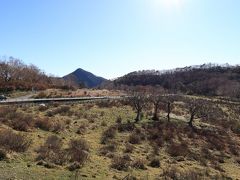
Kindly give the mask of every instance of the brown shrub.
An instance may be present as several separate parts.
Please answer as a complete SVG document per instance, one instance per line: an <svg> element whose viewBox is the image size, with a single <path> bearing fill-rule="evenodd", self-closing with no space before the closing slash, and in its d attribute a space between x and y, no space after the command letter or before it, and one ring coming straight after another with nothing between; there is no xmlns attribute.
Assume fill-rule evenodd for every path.
<svg viewBox="0 0 240 180"><path fill-rule="evenodd" d="M27 131L31 129L34 125L34 120L32 116L28 115L24 115L20 113L19 112L19 117L13 120L15 121L12 121L12 125L13 129L21 131Z"/></svg>
<svg viewBox="0 0 240 180"><path fill-rule="evenodd" d="M13 106L13 107L4 106L0 108L0 118L5 118L10 114L15 114L16 110L17 111L16 107Z"/></svg>
<svg viewBox="0 0 240 180"><path fill-rule="evenodd" d="M130 163L129 159L128 161L124 156L115 156L112 161L111 166L111 167L120 171L127 171L129 167Z"/></svg>
<svg viewBox="0 0 240 180"><path fill-rule="evenodd" d="M46 92L42 92L38 93L35 97L35 99L38 99L47 98L48 96Z"/></svg>
<svg viewBox="0 0 240 180"><path fill-rule="evenodd" d="M65 122L68 126L69 125L71 124L71 119L66 119Z"/></svg>
<svg viewBox="0 0 240 180"><path fill-rule="evenodd" d="M229 144L228 146L229 150L233 155L238 156L239 156L240 148L239 149L238 145L234 144Z"/></svg>
<svg viewBox="0 0 240 180"><path fill-rule="evenodd" d="M46 116L51 117L53 117L55 114L56 113L52 110L48 110L46 113Z"/></svg>
<svg viewBox="0 0 240 180"><path fill-rule="evenodd" d="M87 124L81 124L78 128L77 132L75 133L80 134L82 135L86 133L87 129Z"/></svg>
<svg viewBox="0 0 240 180"><path fill-rule="evenodd" d="M68 166L68 170L70 171L74 171L81 168L80 164L77 162L75 162L73 163Z"/></svg>
<svg viewBox="0 0 240 180"><path fill-rule="evenodd" d="M208 144L210 149L215 149L221 151L223 151L225 148L225 143L222 138L221 140L220 137L218 137L214 135L215 136L208 136L208 140L207 138Z"/></svg>
<svg viewBox="0 0 240 180"><path fill-rule="evenodd" d="M202 147L201 150L201 156L199 156L195 159L198 160L198 158L211 160L215 160L215 158L213 154L214 153L211 153L208 147Z"/></svg>
<svg viewBox="0 0 240 180"><path fill-rule="evenodd" d="M107 125L107 123L104 119L101 123L101 126L106 127Z"/></svg>
<svg viewBox="0 0 240 180"><path fill-rule="evenodd" d="M63 122L57 121L55 123L54 121L52 128L52 132L58 133L64 130L65 126Z"/></svg>
<svg viewBox="0 0 240 180"><path fill-rule="evenodd" d="M43 112L49 109L49 107L48 106L40 105L38 108L39 111Z"/></svg>
<svg viewBox="0 0 240 180"><path fill-rule="evenodd" d="M13 128L13 129L21 131L27 131L31 129L34 125L34 119L31 115L27 115L21 112L17 112L15 108L12 108L16 111L13 111L9 108L3 108L0 112L0 118L1 122L6 124ZM2 114L5 113L7 114Z"/></svg>
<svg viewBox="0 0 240 180"><path fill-rule="evenodd" d="M101 142L102 144L106 144L109 140L111 140L115 138L117 134L117 130L115 126L111 126L106 130L104 131L101 138Z"/></svg>
<svg viewBox="0 0 240 180"><path fill-rule="evenodd" d="M46 131L50 131L52 129L53 125L50 119L48 118L43 118L45 119L38 118L35 123L35 127Z"/></svg>
<svg viewBox="0 0 240 180"><path fill-rule="evenodd" d="M116 120L117 125L118 124L121 124L122 123L122 119L119 115Z"/></svg>
<svg viewBox="0 0 240 180"><path fill-rule="evenodd" d="M53 163L59 165L63 165L66 161L67 160L66 153L62 148L63 142L62 144L62 140L58 137L54 135L48 137L44 145L42 146L37 150L38 154L37 160L43 160L47 162Z"/></svg>
<svg viewBox="0 0 240 180"><path fill-rule="evenodd" d="M97 101L96 104L99 108L110 108L114 106L117 106L118 105L116 101L110 100L99 100L101 101Z"/></svg>
<svg viewBox="0 0 240 180"><path fill-rule="evenodd" d="M136 159L132 164L131 166L136 169L139 169L146 170L145 163L146 162L142 159Z"/></svg>
<svg viewBox="0 0 240 180"><path fill-rule="evenodd" d="M240 166L240 158L237 158L236 160L236 164L237 162Z"/></svg>
<svg viewBox="0 0 240 180"><path fill-rule="evenodd" d="M159 158L154 157L150 162L149 165L150 166L154 168L159 168L160 166L160 162Z"/></svg>
<svg viewBox="0 0 240 180"><path fill-rule="evenodd" d="M129 120L127 123L119 123L117 124L117 128L119 132L132 132L135 128L135 124L130 122Z"/></svg>
<svg viewBox="0 0 240 180"><path fill-rule="evenodd" d="M0 150L0 161L1 161L7 158L7 154L5 150L1 149Z"/></svg>
<svg viewBox="0 0 240 180"><path fill-rule="evenodd" d="M127 153L132 153L134 149L134 146L131 144L127 143L125 146L125 148L124 152Z"/></svg>
<svg viewBox="0 0 240 180"><path fill-rule="evenodd" d="M235 120L230 122L229 123L231 127L232 132L236 134L240 135L240 122Z"/></svg>
<svg viewBox="0 0 240 180"><path fill-rule="evenodd" d="M4 149L8 151L23 152L25 152L29 147L31 143L31 140L29 138L22 134L18 134L13 132L14 131L8 130L4 130L0 131L0 146Z"/></svg>
<svg viewBox="0 0 240 180"><path fill-rule="evenodd" d="M161 144L162 145L158 144L161 143L158 141L162 139L158 138L156 142L155 140L155 143L151 143L152 148L153 150L153 154L158 155L159 155L159 151L161 146L163 145ZM161 142L162 144L162 141Z"/></svg>
<svg viewBox="0 0 240 180"><path fill-rule="evenodd" d="M136 130L131 134L130 135L128 141L129 142L132 144L140 144L142 140L146 139L145 138L145 134L142 133L142 129L136 128L138 129L134 129Z"/></svg>
<svg viewBox="0 0 240 180"><path fill-rule="evenodd" d="M176 144L178 143L173 143L167 148L167 152L173 157L181 156L185 157L188 153L189 149L188 151L188 147L186 143Z"/></svg>
<svg viewBox="0 0 240 180"><path fill-rule="evenodd" d="M129 140L128 139L129 143L134 144L140 144L141 143L141 139L140 135L135 132L134 131L131 135L130 133Z"/></svg>
<svg viewBox="0 0 240 180"><path fill-rule="evenodd" d="M179 180L177 179L192 180L197 180L202 179L203 174L201 172L193 171L195 170L191 170L184 172L186 171L181 171L177 169L174 167L172 168L164 169L162 174L161 175L162 178L167 179L174 179Z"/></svg>
<svg viewBox="0 0 240 180"><path fill-rule="evenodd" d="M63 116L70 116L74 114L75 113L70 110L70 106L68 106L64 105L64 106L57 107L56 109L50 110L46 112L46 115L49 117L55 116L55 115L59 114Z"/></svg>
<svg viewBox="0 0 240 180"><path fill-rule="evenodd" d="M112 153L116 151L118 146L116 142L110 142L110 143L100 148L102 149L99 150L99 154L105 156L110 153Z"/></svg>
<svg viewBox="0 0 240 180"><path fill-rule="evenodd" d="M71 140L69 143L68 154L70 158L70 162L78 162L81 167L87 160L89 156L89 149L90 149L89 145L86 140L82 139L74 139L76 140Z"/></svg>

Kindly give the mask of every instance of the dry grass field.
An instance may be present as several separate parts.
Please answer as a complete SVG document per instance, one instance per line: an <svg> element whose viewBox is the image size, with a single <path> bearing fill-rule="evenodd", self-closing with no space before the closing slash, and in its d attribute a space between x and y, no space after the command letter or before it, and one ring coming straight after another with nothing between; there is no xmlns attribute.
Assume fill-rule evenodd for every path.
<svg viewBox="0 0 240 180"><path fill-rule="evenodd" d="M167 123L165 111L160 111L160 120L156 121L151 120L151 109L144 111L142 120L137 123L134 121L136 114L132 108L126 102L112 101L101 101L97 102L72 104L48 104L44 106L33 106L25 105L13 107L1 106L0 111L0 179L122 179L218 179L240 179L240 136L239 121L234 122L235 130L223 123L221 118L207 122L197 118L194 122L195 129L190 128L187 123L189 116L186 110L181 106L181 102L177 102L171 114L171 121ZM228 112L233 117L237 110L230 111L228 105L221 105L221 109Z"/></svg>
<svg viewBox="0 0 240 180"><path fill-rule="evenodd" d="M108 96L118 96L123 95L125 94L121 91L115 90L93 89L80 89L69 91L69 90L51 89L47 89L49 90L42 91L33 96L36 98L52 98L69 97L91 97Z"/></svg>

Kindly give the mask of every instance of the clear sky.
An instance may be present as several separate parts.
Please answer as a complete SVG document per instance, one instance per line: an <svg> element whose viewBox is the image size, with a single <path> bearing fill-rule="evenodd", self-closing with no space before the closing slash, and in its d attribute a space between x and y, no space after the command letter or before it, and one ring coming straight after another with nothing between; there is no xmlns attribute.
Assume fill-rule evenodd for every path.
<svg viewBox="0 0 240 180"><path fill-rule="evenodd" d="M208 62L238 64L240 63L240 0L0 0L0 56L12 56L21 59L27 64L31 63L36 65L47 73L54 74L60 76L67 74L79 67L92 72L98 75L108 78L114 78L135 70L152 69L169 69L177 67L183 67L187 65L196 65Z"/></svg>

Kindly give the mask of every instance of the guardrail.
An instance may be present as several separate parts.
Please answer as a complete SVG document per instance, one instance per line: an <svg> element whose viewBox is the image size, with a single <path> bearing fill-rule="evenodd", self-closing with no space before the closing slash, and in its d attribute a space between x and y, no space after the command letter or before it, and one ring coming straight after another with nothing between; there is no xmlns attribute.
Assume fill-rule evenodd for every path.
<svg viewBox="0 0 240 180"><path fill-rule="evenodd" d="M53 98L35 99L27 99L11 100L11 99L4 101L0 101L0 105L4 105L19 104L31 104L35 103L39 104L43 103L60 102L72 102L85 101L102 100L121 99L126 97L118 96L105 96L103 97L86 97L68 98Z"/></svg>

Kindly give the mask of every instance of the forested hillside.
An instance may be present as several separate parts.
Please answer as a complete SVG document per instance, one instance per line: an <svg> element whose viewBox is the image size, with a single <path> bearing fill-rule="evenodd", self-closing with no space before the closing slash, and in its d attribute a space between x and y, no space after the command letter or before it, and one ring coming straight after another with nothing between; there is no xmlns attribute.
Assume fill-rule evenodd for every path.
<svg viewBox="0 0 240 180"><path fill-rule="evenodd" d="M52 77L47 75L35 65L27 65L23 62L21 60L11 57L9 58L0 58L0 91L3 92L7 92L17 90L41 90L49 88L62 88L66 89L72 86L72 84L66 81L61 78L56 77Z"/></svg>
<svg viewBox="0 0 240 180"><path fill-rule="evenodd" d="M25 64L20 60L11 57L8 59L0 60L0 91L22 90L29 90L33 88L36 89L44 89L50 86L51 82L50 78L46 75L37 67L33 65L27 65Z"/></svg>
<svg viewBox="0 0 240 180"><path fill-rule="evenodd" d="M162 72L153 70L151 71L143 71L133 72L126 75L114 81L114 86L125 85L132 86L139 85L151 85L155 86L158 85L162 87L175 93L180 92L188 94L207 95L221 96L240 97L240 66L219 65L211 64L205 64L200 66L192 66L183 68L179 68L174 70Z"/></svg>

